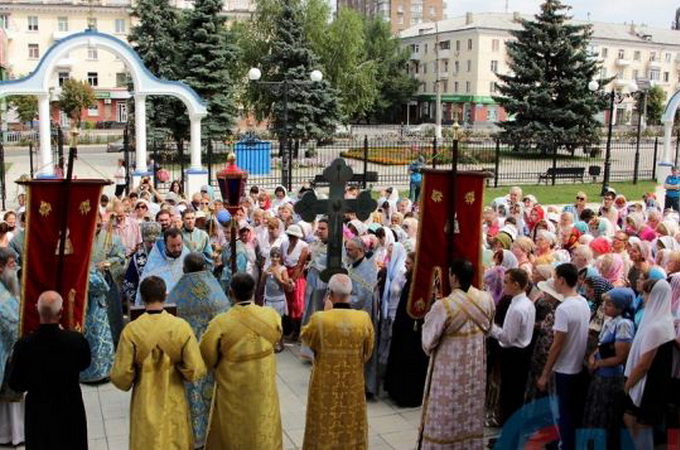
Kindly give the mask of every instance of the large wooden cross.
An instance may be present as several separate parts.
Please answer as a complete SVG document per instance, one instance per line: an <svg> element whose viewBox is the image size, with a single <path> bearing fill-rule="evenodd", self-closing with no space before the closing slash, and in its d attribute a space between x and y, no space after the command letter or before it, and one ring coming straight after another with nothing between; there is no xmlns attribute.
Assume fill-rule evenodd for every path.
<svg viewBox="0 0 680 450"><path fill-rule="evenodd" d="M313 191L307 192L300 201L295 204L294 210L305 222L313 222L319 214L327 215L329 228L327 259L327 267L321 274L321 279L326 282L335 274L348 272L342 265L343 233L343 218L346 213L354 213L359 220L365 221L377 207L377 202L372 197L370 191L362 191L356 199L345 199L345 184L352 179L353 171L342 158L337 158L324 170L323 175L330 185L329 200L319 200Z"/></svg>

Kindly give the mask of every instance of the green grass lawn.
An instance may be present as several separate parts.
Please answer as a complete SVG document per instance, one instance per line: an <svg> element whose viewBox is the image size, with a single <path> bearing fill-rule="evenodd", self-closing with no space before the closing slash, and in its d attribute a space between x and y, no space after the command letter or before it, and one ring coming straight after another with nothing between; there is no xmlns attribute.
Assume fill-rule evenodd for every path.
<svg viewBox="0 0 680 450"><path fill-rule="evenodd" d="M602 184L559 184L555 186L535 185L521 185L524 194L531 194L535 196L541 204L564 204L573 202L575 198L575 194L580 191L586 193L589 202L599 202ZM612 183L611 186L616 192L625 196L628 201L641 200L643 194L655 191L657 184L653 181L641 181L636 185L631 182ZM510 187L506 186L495 188L487 188L485 194L485 199L488 204L494 199L508 194Z"/></svg>

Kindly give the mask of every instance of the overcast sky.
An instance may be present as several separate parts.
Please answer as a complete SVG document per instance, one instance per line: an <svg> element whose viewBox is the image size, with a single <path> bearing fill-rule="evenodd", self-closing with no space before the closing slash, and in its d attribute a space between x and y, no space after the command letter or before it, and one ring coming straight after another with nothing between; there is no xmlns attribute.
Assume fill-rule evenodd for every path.
<svg viewBox="0 0 680 450"><path fill-rule="evenodd" d="M635 0L562 0L566 4L572 6L571 14L576 18L586 20L590 12L590 20L602 22L622 23L627 22L643 23L654 27L669 28L675 16L675 11L680 5L680 0L649 0L645 1ZM446 0L448 5L447 12L447 17L455 17L463 15L467 12L505 12L506 0ZM537 14L542 0L507 0L509 12L517 11L528 14Z"/></svg>

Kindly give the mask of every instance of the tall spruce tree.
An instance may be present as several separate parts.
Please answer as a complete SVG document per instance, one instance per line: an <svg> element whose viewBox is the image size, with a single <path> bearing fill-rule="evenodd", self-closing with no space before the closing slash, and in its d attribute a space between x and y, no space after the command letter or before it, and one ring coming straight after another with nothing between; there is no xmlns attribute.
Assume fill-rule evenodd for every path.
<svg viewBox="0 0 680 450"><path fill-rule="evenodd" d="M181 39L182 20L176 9L171 7L168 0L138 0L132 14L137 20L137 24L131 28L128 40L151 73L162 80L177 80L181 79L179 48L177 44ZM171 134L178 144L189 137L189 124L185 106L181 100L167 96L159 97L154 96L147 99L147 119L152 133L164 129ZM134 111L134 102L130 101L130 113ZM135 116L128 114L131 119Z"/></svg>
<svg viewBox="0 0 680 450"><path fill-rule="evenodd" d="M209 115L204 121L205 134L212 139L222 139L230 134L236 112L234 101L234 83L229 69L235 64L239 57L237 48L232 41L230 33L225 28L226 19L221 13L224 3L220 0L196 0L193 9L187 13L182 44L184 61L181 65L186 75L184 79L208 104Z"/></svg>
<svg viewBox="0 0 680 450"><path fill-rule="evenodd" d="M588 83L599 76L600 66L587 49L592 33L591 27L587 25L576 25L569 23L571 18L565 12L571 8L558 0L546 0L541 6L541 12L532 20L520 19L522 29L510 33L517 39L507 43L511 75L497 75L500 80L498 87L500 95L494 98L507 112L512 119L498 124L502 128L501 139L518 147L526 147L531 142L540 142L544 151L564 145L571 147L593 143L599 140L599 124L593 117L606 107L606 100L600 95L593 94L588 88Z"/></svg>
<svg viewBox="0 0 680 450"><path fill-rule="evenodd" d="M288 115L287 126L288 136L293 139L302 140L320 138L331 133L338 121L338 93L327 80L309 84L311 71L319 68L317 57L311 50L304 31L304 15L302 6L298 0L278 0L281 5L273 21L274 25L269 54L262 59L262 79L268 81L289 82L287 97ZM272 118L273 128L279 137L285 135L283 94L279 88L277 93L266 87L258 87L260 112Z"/></svg>

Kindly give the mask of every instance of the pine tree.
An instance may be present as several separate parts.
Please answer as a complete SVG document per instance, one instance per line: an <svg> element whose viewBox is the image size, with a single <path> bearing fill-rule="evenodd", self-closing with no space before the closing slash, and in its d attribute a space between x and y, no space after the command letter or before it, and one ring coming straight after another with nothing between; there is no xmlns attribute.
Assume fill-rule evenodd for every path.
<svg viewBox="0 0 680 450"><path fill-rule="evenodd" d="M535 16L535 20L520 19L522 29L510 33L517 39L507 43L511 75L497 75L501 81L498 85L500 95L494 99L504 108L512 119L498 124L502 129L500 139L524 148L532 142L541 142L544 150L555 149L562 145L570 147L598 142L600 125L593 117L606 107L606 100L600 95L593 94L588 88L589 82L599 76L600 68L595 58L586 50L593 32L589 25L574 25L569 23L571 18L564 12L571 8L557 0L546 0L541 6L541 13Z"/></svg>
<svg viewBox="0 0 680 450"><path fill-rule="evenodd" d="M184 60L182 66L186 74L185 80L208 104L209 115L204 121L205 134L214 139L222 139L230 134L236 112L233 98L234 86L229 69L239 58L238 49L233 43L229 32L225 28L225 17L221 15L223 4L222 0L196 0L193 9L188 12L185 24L185 31L182 45Z"/></svg>
<svg viewBox="0 0 680 450"><path fill-rule="evenodd" d="M303 8L297 0L278 0L282 2L280 11L274 18L274 28L270 46L271 52L262 59L262 79L266 81L283 82L285 79L288 83L288 110L287 131L290 138L303 140L323 137L331 133L338 121L338 93L327 80L310 84L310 73L319 68L317 57L310 49L303 26ZM282 85L278 90L265 87L257 88L260 96L261 113L272 118L273 128L277 135L281 137L285 135L284 120L284 107Z"/></svg>

